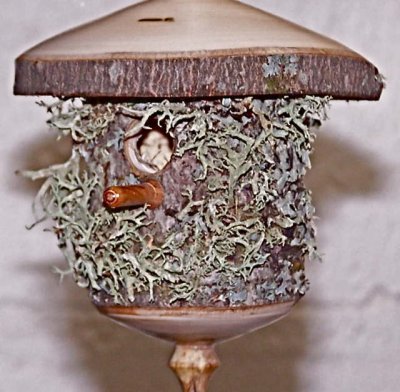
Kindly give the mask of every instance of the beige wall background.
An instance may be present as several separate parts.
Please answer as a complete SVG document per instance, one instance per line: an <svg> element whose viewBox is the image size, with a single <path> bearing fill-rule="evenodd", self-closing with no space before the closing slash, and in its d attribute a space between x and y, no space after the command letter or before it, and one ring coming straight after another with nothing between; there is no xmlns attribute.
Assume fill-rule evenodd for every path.
<svg viewBox="0 0 400 392"><path fill-rule="evenodd" d="M334 103L328 121L319 133L314 160L314 170L308 178L318 210L319 242L325 263L308 266L312 289L288 318L269 328L221 346L219 350L223 365L213 379L211 391L338 392L395 392L400 388L400 161L399 98L400 30L399 26L400 4L397 0L269 0L248 2L343 42L378 65L387 78L387 88L380 103ZM60 284L57 276L52 273L51 267L64 265L52 235L39 229L28 232L23 226L32 222L30 203L38 187L15 176L14 169L35 168L64 160L68 152L67 146L55 140L46 128L44 111L34 104L34 98L12 96L13 59L25 49L54 34L132 3L127 0L12 0L0 0L0 96L1 118L0 167L1 179L0 340L0 391L120 392L137 391L178 391L178 385L166 365L172 346L114 325L96 313L85 293L69 279Z"/></svg>

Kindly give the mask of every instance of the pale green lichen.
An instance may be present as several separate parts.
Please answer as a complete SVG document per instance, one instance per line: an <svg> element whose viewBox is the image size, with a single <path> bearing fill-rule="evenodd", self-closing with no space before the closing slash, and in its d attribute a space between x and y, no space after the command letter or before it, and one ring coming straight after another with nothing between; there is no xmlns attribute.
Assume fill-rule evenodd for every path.
<svg viewBox="0 0 400 392"><path fill-rule="evenodd" d="M47 107L51 115L49 124L63 135L69 135L75 141L69 162L36 172L25 172L30 179L47 178L38 196L46 216L55 221L54 230L78 285L89 288L95 300L124 304L150 302L159 304L218 305L229 303L234 305L281 301L304 294L307 284L303 269L303 257L317 258L312 218L314 213L309 192L303 187L302 178L309 167L314 135L309 128L324 119L328 98L307 97L300 99L257 100L251 98L232 100L190 102L184 103L162 102L90 105L79 100L62 101ZM177 141L172 164L192 159L197 163L192 175L194 184L183 187L185 206L173 216L168 216L167 227L147 207L111 212L101 206L101 195L106 186L137 183L138 179L129 171L122 154L123 140L146 129L152 121ZM122 124L126 118L136 120L135 126L127 130ZM206 192L197 193L202 184L206 184Z"/></svg>
<svg viewBox="0 0 400 392"><path fill-rule="evenodd" d="M298 72L299 64L298 66L299 60L299 56L294 54L290 55L276 55L268 56L265 64L263 64L263 69L265 78L269 78L281 76L285 75L291 77L296 76Z"/></svg>
<svg viewBox="0 0 400 392"><path fill-rule="evenodd" d="M295 54L286 54L284 55L272 55L268 57L263 65L263 72L265 80L265 88L267 92L272 93L279 93L280 87L283 81L286 81L284 84L287 88L287 79L294 79L297 77L304 79L305 75L299 72L299 56Z"/></svg>

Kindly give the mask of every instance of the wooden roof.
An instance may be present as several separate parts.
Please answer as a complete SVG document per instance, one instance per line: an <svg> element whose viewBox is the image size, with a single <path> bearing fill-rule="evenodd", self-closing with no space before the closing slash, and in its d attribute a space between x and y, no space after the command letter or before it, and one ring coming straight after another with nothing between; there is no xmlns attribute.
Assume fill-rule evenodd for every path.
<svg viewBox="0 0 400 392"><path fill-rule="evenodd" d="M149 0L130 7L111 15L49 39L21 55L16 61L15 93L22 95L42 95L117 98L192 98L230 96L330 95L338 99L379 99L383 85L377 69L364 58L339 43L267 13L234 0Z"/></svg>

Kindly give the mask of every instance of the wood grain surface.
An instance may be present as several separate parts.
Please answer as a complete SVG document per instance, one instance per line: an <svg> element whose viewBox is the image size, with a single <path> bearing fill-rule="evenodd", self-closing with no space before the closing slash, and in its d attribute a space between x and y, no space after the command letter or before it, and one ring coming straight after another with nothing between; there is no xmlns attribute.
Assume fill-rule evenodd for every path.
<svg viewBox="0 0 400 392"><path fill-rule="evenodd" d="M227 96L330 95L338 99L379 99L383 86L378 70L364 58L339 43L262 11L232 0L151 0L130 7L104 18L59 35L38 45L20 56L16 61L15 93L21 95L42 95L117 98L193 98Z"/></svg>

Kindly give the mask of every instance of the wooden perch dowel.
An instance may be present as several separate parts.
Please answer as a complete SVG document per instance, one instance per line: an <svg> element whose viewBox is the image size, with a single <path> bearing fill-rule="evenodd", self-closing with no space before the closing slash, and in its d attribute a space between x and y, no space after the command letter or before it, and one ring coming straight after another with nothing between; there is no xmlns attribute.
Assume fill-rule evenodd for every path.
<svg viewBox="0 0 400 392"><path fill-rule="evenodd" d="M160 206L164 197L164 193L161 184L155 180L149 180L149 181L139 185L121 186L113 186L108 188L104 191L103 198L104 205L109 208L113 209L127 207L136 207L145 205L149 205L153 209Z"/></svg>

